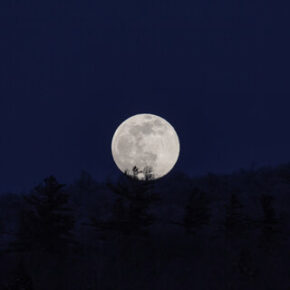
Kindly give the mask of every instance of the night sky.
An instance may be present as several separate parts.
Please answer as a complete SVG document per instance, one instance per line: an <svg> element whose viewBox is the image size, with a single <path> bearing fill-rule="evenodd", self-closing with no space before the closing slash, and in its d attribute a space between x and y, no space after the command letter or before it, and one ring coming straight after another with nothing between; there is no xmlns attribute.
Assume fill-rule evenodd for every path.
<svg viewBox="0 0 290 290"><path fill-rule="evenodd" d="M27 1L19 0L15 1L1 1L0 16L0 192L28 190L52 173L63 182L70 182L80 174L81 170L87 170L99 181L118 172L111 155L111 139L115 129L121 122L132 115L140 113L151 113L159 115L169 121L175 128L179 136L181 145L181 155L174 170L193 175L212 173L226 173L253 166L273 165L290 161L289 107L290 103L290 71L289 8L272 1L118 1L114 0L104 1Z"/></svg>

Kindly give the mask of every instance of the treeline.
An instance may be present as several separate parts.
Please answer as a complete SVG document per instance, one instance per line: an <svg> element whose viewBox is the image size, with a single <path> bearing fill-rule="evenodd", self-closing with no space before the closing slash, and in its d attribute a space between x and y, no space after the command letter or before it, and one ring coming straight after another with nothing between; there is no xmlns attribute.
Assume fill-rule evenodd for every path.
<svg viewBox="0 0 290 290"><path fill-rule="evenodd" d="M98 183L86 172L82 172L80 178L70 185L64 185L53 176L48 177L30 192L20 195L11 193L0 196L0 289L73 289L228 289L290 289L290 279L288 273L290 262L289 232L290 220L290 163L274 168L263 168L256 170L241 170L230 175L217 175L211 174L197 178L191 178L182 173L176 173L159 180L154 180L151 171L146 172L145 179L141 181L137 178L139 172L137 168L133 169L134 176L122 175L117 180Z"/></svg>

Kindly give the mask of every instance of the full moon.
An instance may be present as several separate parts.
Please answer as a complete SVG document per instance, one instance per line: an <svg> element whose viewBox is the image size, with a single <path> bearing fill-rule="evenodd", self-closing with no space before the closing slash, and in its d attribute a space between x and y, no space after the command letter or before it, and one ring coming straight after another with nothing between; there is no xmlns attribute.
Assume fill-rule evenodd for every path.
<svg viewBox="0 0 290 290"><path fill-rule="evenodd" d="M133 175L133 168L138 167L138 173L137 178L141 180L145 178L146 172L151 170L152 178L157 179L162 177L168 173L173 168L179 157L180 147L179 139L175 130L166 120L158 116L151 114L137 114L127 119L119 125L113 136L111 146L113 158L118 168L124 173L128 173L129 175Z"/></svg>

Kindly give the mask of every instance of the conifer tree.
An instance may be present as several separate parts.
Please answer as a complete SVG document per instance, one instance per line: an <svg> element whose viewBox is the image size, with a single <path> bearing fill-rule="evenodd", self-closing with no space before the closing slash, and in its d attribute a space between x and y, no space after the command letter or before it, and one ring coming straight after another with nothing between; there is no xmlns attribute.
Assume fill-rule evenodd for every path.
<svg viewBox="0 0 290 290"><path fill-rule="evenodd" d="M205 226L209 224L210 218L210 214L209 203L205 192L200 189L196 187L192 189L192 191L185 209L185 212L182 225L185 227L186 232L193 234L194 234L200 229Z"/></svg>
<svg viewBox="0 0 290 290"><path fill-rule="evenodd" d="M265 249L271 251L275 248L274 247L278 245L279 237L280 239L282 231L281 228L282 224L280 219L278 218L273 204L274 200L274 197L268 194L262 194L260 200L263 212L263 214L262 218L260 222L261 229L260 242L260 246Z"/></svg>
<svg viewBox="0 0 290 290"><path fill-rule="evenodd" d="M233 239L238 237L242 237L245 232L245 231L247 224L247 219L243 212L243 206L235 193L231 193L230 200L228 205L226 205L226 212L225 219L223 224L223 228L227 239Z"/></svg>
<svg viewBox="0 0 290 290"><path fill-rule="evenodd" d="M148 233L147 228L154 223L154 216L149 213L149 209L152 204L158 200L157 195L152 192L153 185L154 183L152 171L147 168L142 172L135 166L132 171L134 175L130 176L126 172L116 184L110 183L107 184L110 190L117 195L117 198L112 209L112 215L107 221L99 221L92 217L92 225L99 231L103 232L108 231L126 235L144 234ZM144 179L140 180L137 176L141 173L144 174Z"/></svg>
<svg viewBox="0 0 290 290"><path fill-rule="evenodd" d="M21 222L19 232L19 237L13 244L14 249L26 251L35 250L40 250L52 252L62 252L72 240L72 234L71 232L74 226L74 218L70 208L68 206L68 194L63 189L64 185L58 183L54 176L50 176L44 180L44 182L36 187L30 195L24 197L27 207L22 213Z"/></svg>

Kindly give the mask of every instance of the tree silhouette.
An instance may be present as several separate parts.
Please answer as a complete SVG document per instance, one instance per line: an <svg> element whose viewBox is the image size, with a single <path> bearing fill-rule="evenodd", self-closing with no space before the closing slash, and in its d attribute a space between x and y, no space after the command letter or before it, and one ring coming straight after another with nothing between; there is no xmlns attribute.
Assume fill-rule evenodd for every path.
<svg viewBox="0 0 290 290"><path fill-rule="evenodd" d="M197 231L199 229L206 225L208 225L210 220L210 214L209 203L205 192L200 189L196 187L192 189L188 202L185 208L185 212L183 220L183 225L185 228L186 232L193 234L195 234Z"/></svg>
<svg viewBox="0 0 290 290"><path fill-rule="evenodd" d="M4 229L4 224L2 219L0 219L0 241L3 235L5 230Z"/></svg>
<svg viewBox="0 0 290 290"><path fill-rule="evenodd" d="M71 232L74 226L74 218L68 205L68 194L63 191L64 185L58 183L54 176L50 176L44 180L44 183L38 185L30 195L24 197L28 208L24 210L23 209L18 239L13 243L13 247L18 250L40 250L52 252L62 252L72 240L72 236Z"/></svg>
<svg viewBox="0 0 290 290"><path fill-rule="evenodd" d="M226 239L233 239L242 237L245 232L245 230L247 227L247 223L248 221L246 217L243 212L243 206L235 193L232 193L230 197L230 201L229 202L226 206L226 210L225 219L223 225L223 229L225 233Z"/></svg>
<svg viewBox="0 0 290 290"><path fill-rule="evenodd" d="M278 246L278 243L280 239L282 231L281 227L282 225L281 221L277 216L276 212L273 205L274 199L274 197L268 194L262 194L260 200L263 212L263 214L262 218L260 222L261 231L260 240L260 246L266 250L270 251L274 251L274 247Z"/></svg>
<svg viewBox="0 0 290 290"><path fill-rule="evenodd" d="M86 173L82 173L81 178L70 186L65 187L57 182L54 177L49 177L28 195L18 194L0 195L0 222L4 222L4 233L0 245L0 289L32 289L36 286L40 289L83 289L163 289L165 278L170 289L180 288L180 281L184 281L182 289L191 289L193 284L199 289L280 289L277 280L282 285L289 285L289 237L285 234L289 229L289 186L286 182L289 170L285 167L285 172L267 169L261 171L237 172L231 175L216 175L211 177L181 178L177 173L154 182L152 171L146 168L141 171L136 168L131 169L129 174L122 175L117 181L105 183L97 183ZM70 246L73 236L81 246L77 252ZM5 250L10 241L15 241L12 253ZM74 208L74 215L77 220L72 232L73 218L69 206ZM203 274L192 275L192 269L200 269ZM89 219L93 229L82 227ZM163 197L162 202L158 203L157 192ZM97 237L106 238L107 242L99 241ZM18 268L18 261L24 261L23 265ZM54 254L57 250L67 255ZM149 232L151 237L142 238ZM19 231L17 227L21 216ZM14 250L25 251L20 253Z"/></svg>
<svg viewBox="0 0 290 290"><path fill-rule="evenodd" d="M130 175L126 172L116 184L110 183L107 184L108 188L115 194L117 195L117 198L112 209L112 215L107 221L101 221L91 218L92 224L97 230L102 232L109 231L127 235L145 234L148 233L147 228L154 223L154 216L149 213L149 209L152 204L158 200L157 195L152 192L154 182L152 172L150 169L143 170L144 179L140 180L138 176L140 172L137 167L132 168L133 175Z"/></svg>

